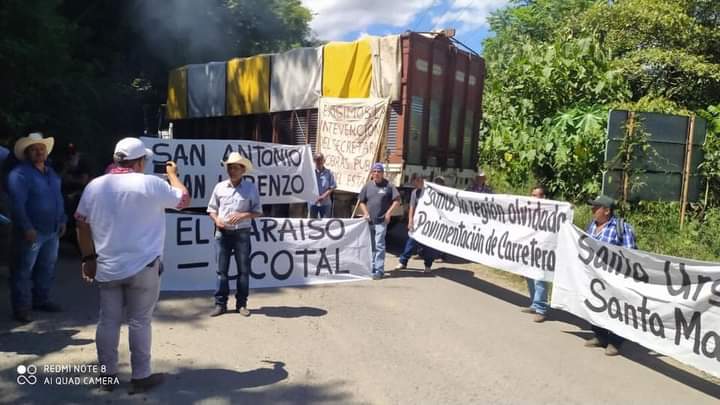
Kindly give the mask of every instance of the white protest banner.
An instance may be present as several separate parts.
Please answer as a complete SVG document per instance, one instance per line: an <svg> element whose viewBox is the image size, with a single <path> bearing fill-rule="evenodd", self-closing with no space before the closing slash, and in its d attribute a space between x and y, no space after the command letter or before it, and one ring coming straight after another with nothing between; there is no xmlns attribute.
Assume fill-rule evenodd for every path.
<svg viewBox="0 0 720 405"><path fill-rule="evenodd" d="M564 223L572 223L573 213L570 203L528 197L468 192L425 182L425 189L415 212L413 237L420 243L465 259L498 269L518 274L529 278L551 280L556 269L559 227Z"/></svg>
<svg viewBox="0 0 720 405"><path fill-rule="evenodd" d="M623 248L597 241L573 225L561 226L559 243L564 247L559 253L552 294L552 307L565 310L657 352L666 355L720 377L720 264L694 261Z"/></svg>
<svg viewBox="0 0 720 405"><path fill-rule="evenodd" d="M206 207L215 185L227 177L227 171L220 163L232 152L238 152L252 162L255 169L244 178L255 183L258 188L261 204L301 203L317 200L318 192L310 145L286 145L240 140L215 140L165 139L142 137L142 141L154 154L152 163L147 165L145 170L146 174L153 174L155 166L162 166L168 159L177 162L180 179L188 189L191 197L190 207ZM161 173L164 173L164 167L159 167Z"/></svg>
<svg viewBox="0 0 720 405"><path fill-rule="evenodd" d="M321 97L319 105L317 144L316 149L324 154L326 160L325 164L334 174L338 190L358 193L362 187L367 181L371 167L374 161L384 133L389 101L383 98L335 98Z"/></svg>
<svg viewBox="0 0 720 405"><path fill-rule="evenodd" d="M250 288L280 287L364 280L371 277L371 246L368 222L361 219L334 219L256 218L253 223L251 234L251 265ZM206 214L166 213L166 237L163 261L165 270L162 277L161 290L169 291L215 290L217 263L213 223ZM230 275L237 274L235 262L231 259Z"/></svg>

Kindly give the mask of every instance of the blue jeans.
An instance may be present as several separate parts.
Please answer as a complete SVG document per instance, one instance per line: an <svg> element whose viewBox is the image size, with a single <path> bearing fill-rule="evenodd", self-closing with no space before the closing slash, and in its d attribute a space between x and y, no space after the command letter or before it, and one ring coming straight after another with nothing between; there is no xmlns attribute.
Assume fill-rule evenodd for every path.
<svg viewBox="0 0 720 405"><path fill-rule="evenodd" d="M217 287L215 294L215 304L226 307L229 293L229 270L231 257L234 256L237 267L236 308L246 307L249 290L250 258L251 249L249 229L242 229L229 231L223 230L217 230L215 234L216 244L218 256Z"/></svg>
<svg viewBox="0 0 720 405"><path fill-rule="evenodd" d="M320 206L313 204L309 206L310 208L310 218L315 218L319 219L323 218L327 218L330 216L331 206L332 205L322 205Z"/></svg>
<svg viewBox="0 0 720 405"><path fill-rule="evenodd" d="M58 258L59 240L57 232L45 233L38 232L36 240L32 243L25 240L23 235L16 233L15 238L16 259L10 282L13 309L17 311L22 310L29 310L33 306L39 306L48 302L50 289L54 280L56 263Z"/></svg>
<svg viewBox="0 0 720 405"><path fill-rule="evenodd" d="M383 223L379 224L370 224L371 241L372 251L372 274L376 273L382 275L384 274L384 265L386 246L385 236L386 236L387 225Z"/></svg>
<svg viewBox="0 0 720 405"><path fill-rule="evenodd" d="M543 315L547 312L548 308L547 295L547 283L544 281L527 278L527 283L530 296L532 303L530 307L537 313Z"/></svg>
<svg viewBox="0 0 720 405"><path fill-rule="evenodd" d="M431 267L437 253L432 248L419 244L413 237L408 237L403 252L399 258L399 262L403 265L406 265L418 246L422 246L422 258L423 258L425 267Z"/></svg>

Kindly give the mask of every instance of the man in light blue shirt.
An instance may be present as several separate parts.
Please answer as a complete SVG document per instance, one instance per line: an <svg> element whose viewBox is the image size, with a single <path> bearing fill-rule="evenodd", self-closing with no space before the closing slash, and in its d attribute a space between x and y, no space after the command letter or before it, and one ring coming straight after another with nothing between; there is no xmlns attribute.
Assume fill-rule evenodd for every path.
<svg viewBox="0 0 720 405"><path fill-rule="evenodd" d="M247 305L249 290L250 258L250 235L251 223L253 219L262 215L262 209L257 188L252 181L243 180L243 176L252 171L252 163L237 152L232 152L223 163L228 173L229 179L216 184L210 199L207 210L216 227L215 236L218 254L217 287L215 294L215 308L211 316L218 316L226 312L229 292L229 281L228 276L231 255L235 257L237 268L236 312L244 316L250 315Z"/></svg>
<svg viewBox="0 0 720 405"><path fill-rule="evenodd" d="M315 172L318 188L318 198L310 207L310 218L328 218L331 214L332 203L331 196L337 185L333 173L324 166L325 161L323 153L316 153L314 156L315 166L316 164Z"/></svg>

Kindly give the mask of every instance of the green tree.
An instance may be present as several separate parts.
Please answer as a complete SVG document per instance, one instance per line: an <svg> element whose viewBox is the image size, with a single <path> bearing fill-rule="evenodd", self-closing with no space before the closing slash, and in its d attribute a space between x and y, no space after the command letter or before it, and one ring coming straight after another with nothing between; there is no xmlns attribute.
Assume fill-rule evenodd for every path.
<svg viewBox="0 0 720 405"><path fill-rule="evenodd" d="M574 28L580 32L599 36L604 46L612 52L615 66L622 70L631 87L635 100L646 96L667 98L691 109L705 108L720 101L720 30L717 25L720 12L720 2L704 0L625 0L608 3L597 3L578 19Z"/></svg>
<svg viewBox="0 0 720 405"><path fill-rule="evenodd" d="M604 144L604 130L608 109L619 108L686 114L693 112L702 113L720 102L720 2L711 0L626 0L620 1L537 0L533 1L515 1L491 17L490 24L496 35L483 43L488 72L484 110L485 123L480 147L482 161L496 167L518 183L531 175L547 183L557 195L578 200L599 190ZM705 155L711 160L717 155L709 145ZM717 163L709 162L706 167L718 167Z"/></svg>
<svg viewBox="0 0 720 405"><path fill-rule="evenodd" d="M309 27L311 13L297 0L172 0L156 1L134 0L3 0L0 4L0 89L4 97L0 100L0 134L9 138L21 135L32 129L43 130L59 138L60 143L72 141L105 156L113 138L129 133L139 134L147 124L143 117L152 119L160 104L165 102L168 70L190 63L202 63L265 52L276 52L313 43Z"/></svg>

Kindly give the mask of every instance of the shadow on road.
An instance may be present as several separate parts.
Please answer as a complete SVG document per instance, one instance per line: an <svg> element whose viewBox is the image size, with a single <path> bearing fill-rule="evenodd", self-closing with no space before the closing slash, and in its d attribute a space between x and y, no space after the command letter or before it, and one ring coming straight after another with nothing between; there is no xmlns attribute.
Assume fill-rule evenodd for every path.
<svg viewBox="0 0 720 405"><path fill-rule="evenodd" d="M16 385L2 396L15 403L47 403L52 398L60 399L64 402L95 403L200 403L205 401L223 403L347 403L350 399L350 394L341 390L342 382L311 385L287 384L282 383L289 375L284 363L279 361L263 361L263 365L253 370L239 371L220 368L180 368L176 372L166 375L165 383L149 392L128 396L129 383L121 377L121 384L111 393L100 392L95 386L85 385L67 385L44 384L42 374L35 386ZM12 381L18 377L14 367L1 372L3 379Z"/></svg>
<svg viewBox="0 0 720 405"><path fill-rule="evenodd" d="M621 355L635 362L706 394L720 399L720 385L716 384L709 380L665 362L661 359L662 355L657 354L631 341L626 341L621 351ZM529 305L529 298L526 296L475 277L473 271L445 268L434 270L433 274L464 285L519 307L525 307ZM588 322L570 313L558 310L554 311L551 310L548 317L549 321L561 322L573 325L584 331L577 332L569 331L565 332L576 336L583 340L592 338L592 332L587 331L590 326Z"/></svg>
<svg viewBox="0 0 720 405"><path fill-rule="evenodd" d="M268 317L287 318L314 317L319 317L327 314L327 310L319 308L302 306L303 307L275 306L266 306L258 309L251 309L250 312L254 315L264 315Z"/></svg>
<svg viewBox="0 0 720 405"><path fill-rule="evenodd" d="M475 277L475 273L469 270L465 270L444 267L433 270L432 274L461 284L517 306L520 307L527 307L529 304L529 298L516 292L509 290L486 281Z"/></svg>
<svg viewBox="0 0 720 405"><path fill-rule="evenodd" d="M631 341L625 341L622 346L620 353L622 356L657 372L706 394L720 399L720 385L661 360L664 356ZM582 332L566 331L564 333L572 334L585 340L587 340L593 337L592 332L580 331ZM603 350L597 348L594 350Z"/></svg>
<svg viewBox="0 0 720 405"><path fill-rule="evenodd" d="M95 342L91 339L79 339L72 337L80 331L76 329L57 329L46 331L21 331L7 332L0 334L0 352L11 353L22 355L31 355L44 356L48 354L62 350L69 346L79 346L89 344Z"/></svg>

